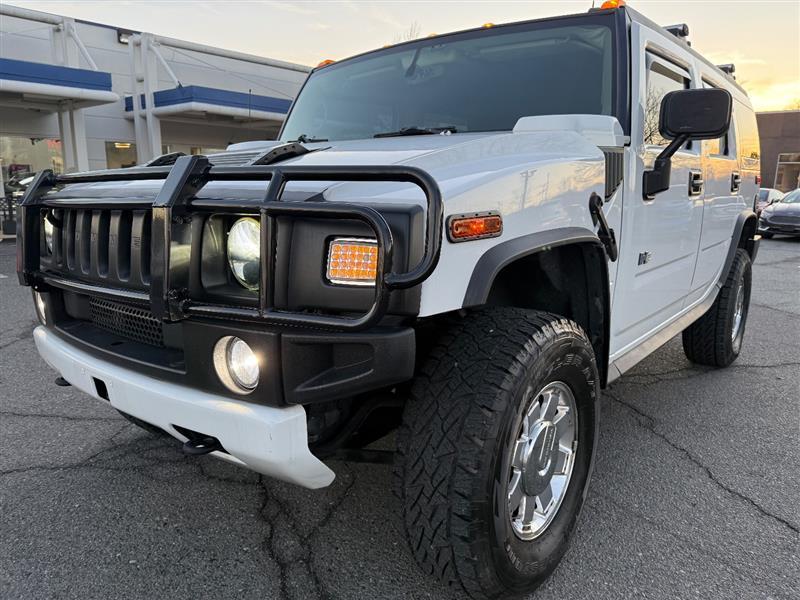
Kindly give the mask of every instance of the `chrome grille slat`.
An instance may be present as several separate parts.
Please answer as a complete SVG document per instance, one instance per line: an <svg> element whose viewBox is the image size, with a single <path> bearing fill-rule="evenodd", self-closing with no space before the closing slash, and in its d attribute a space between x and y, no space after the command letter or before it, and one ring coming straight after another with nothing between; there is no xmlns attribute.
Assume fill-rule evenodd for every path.
<svg viewBox="0 0 800 600"><path fill-rule="evenodd" d="M66 212L64 226L65 233L64 237L66 261L65 265L68 271L75 271L75 230L76 212L71 210Z"/></svg>
<svg viewBox="0 0 800 600"><path fill-rule="evenodd" d="M57 220L61 221L61 227L55 227L55 245L53 255L41 257L43 265L67 278L118 288L146 291L150 286L151 232L151 211L142 209L78 208L64 207L55 210Z"/></svg>
<svg viewBox="0 0 800 600"><path fill-rule="evenodd" d="M91 223L92 211L84 210L79 210L76 221L76 244L78 255L78 263L80 271L84 274L89 274L91 269L91 256L90 252L92 235L91 228Z"/></svg>

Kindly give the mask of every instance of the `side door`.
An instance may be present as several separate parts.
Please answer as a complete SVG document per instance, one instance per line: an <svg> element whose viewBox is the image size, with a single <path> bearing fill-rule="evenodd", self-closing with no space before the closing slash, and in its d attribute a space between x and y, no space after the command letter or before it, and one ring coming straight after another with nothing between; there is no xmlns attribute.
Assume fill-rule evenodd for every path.
<svg viewBox="0 0 800 600"><path fill-rule="evenodd" d="M658 131L661 101L668 92L692 87L691 65L687 58L683 63L680 57L685 55L679 46L658 32L633 22L631 29L632 66L631 85L631 155L634 166L630 171L633 177L624 199L620 251L620 260L611 321L611 353L613 361L652 335L680 313L691 285L702 224L703 194L701 163L698 143L689 143L672 157L670 188L653 198L644 198L642 188L642 172L652 167L654 160L667 144Z"/></svg>
<svg viewBox="0 0 800 600"><path fill-rule="evenodd" d="M702 299L719 278L721 268L724 263L731 240L732 232L737 216L746 206L742 195L743 177L737 156L735 125L732 117L730 131L719 139L702 141L702 166L704 181L702 232L699 242L697 263L689 295L686 300L686 306ZM723 87L704 76L702 82L703 87ZM734 113L737 106L734 101Z"/></svg>

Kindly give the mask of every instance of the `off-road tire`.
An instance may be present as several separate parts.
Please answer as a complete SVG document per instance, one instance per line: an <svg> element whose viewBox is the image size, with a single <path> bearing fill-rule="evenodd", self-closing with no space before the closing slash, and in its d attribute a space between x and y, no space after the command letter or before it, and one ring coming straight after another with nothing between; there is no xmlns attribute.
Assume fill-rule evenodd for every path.
<svg viewBox="0 0 800 600"><path fill-rule="evenodd" d="M462 318L454 318L437 341L415 381L397 437L396 486L402 503L404 523L411 551L422 569L451 586L460 586L473 598L490 598L532 591L554 570L567 548L588 488L598 430L599 378L592 345L578 324L553 314L510 308L479 309ZM566 383L575 396L578 420L576 456L571 478L557 514L541 535L530 541L522 541L512 530L503 491L508 482L508 444L521 421L522 399L532 386L536 391L556 380Z"/></svg>
<svg viewBox="0 0 800 600"><path fill-rule="evenodd" d="M740 352L749 310L752 274L752 266L750 257L746 250L738 248L726 280L715 301L707 313L687 328L682 335L684 352L689 360L698 364L716 367L727 367L736 360ZM740 283L743 283L744 303L744 312L735 339L732 334L735 320L737 290Z"/></svg>

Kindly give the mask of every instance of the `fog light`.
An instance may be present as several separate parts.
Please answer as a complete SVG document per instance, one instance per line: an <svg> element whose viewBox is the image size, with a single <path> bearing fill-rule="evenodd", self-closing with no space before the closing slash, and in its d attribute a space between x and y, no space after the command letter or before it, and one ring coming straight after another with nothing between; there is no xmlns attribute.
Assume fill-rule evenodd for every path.
<svg viewBox="0 0 800 600"><path fill-rule="evenodd" d="M44 325L46 325L46 303L44 297L41 293L35 291L34 293L35 307L37 315L40 321Z"/></svg>
<svg viewBox="0 0 800 600"><path fill-rule="evenodd" d="M259 384L260 366L258 357L248 344L238 337L227 336L220 339L216 344L214 349L213 358L215 369L220 380L228 389L237 393L249 393Z"/></svg>

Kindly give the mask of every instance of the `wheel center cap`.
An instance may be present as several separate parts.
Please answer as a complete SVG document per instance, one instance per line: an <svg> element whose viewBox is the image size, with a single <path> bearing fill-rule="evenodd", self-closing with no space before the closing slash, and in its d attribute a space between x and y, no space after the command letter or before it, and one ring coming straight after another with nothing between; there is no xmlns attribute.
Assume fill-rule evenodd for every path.
<svg viewBox="0 0 800 600"><path fill-rule="evenodd" d="M522 480L526 494L530 496L536 496L543 492L549 483L556 464L555 456L556 442L556 426L550 421L538 421L532 429L523 459Z"/></svg>

